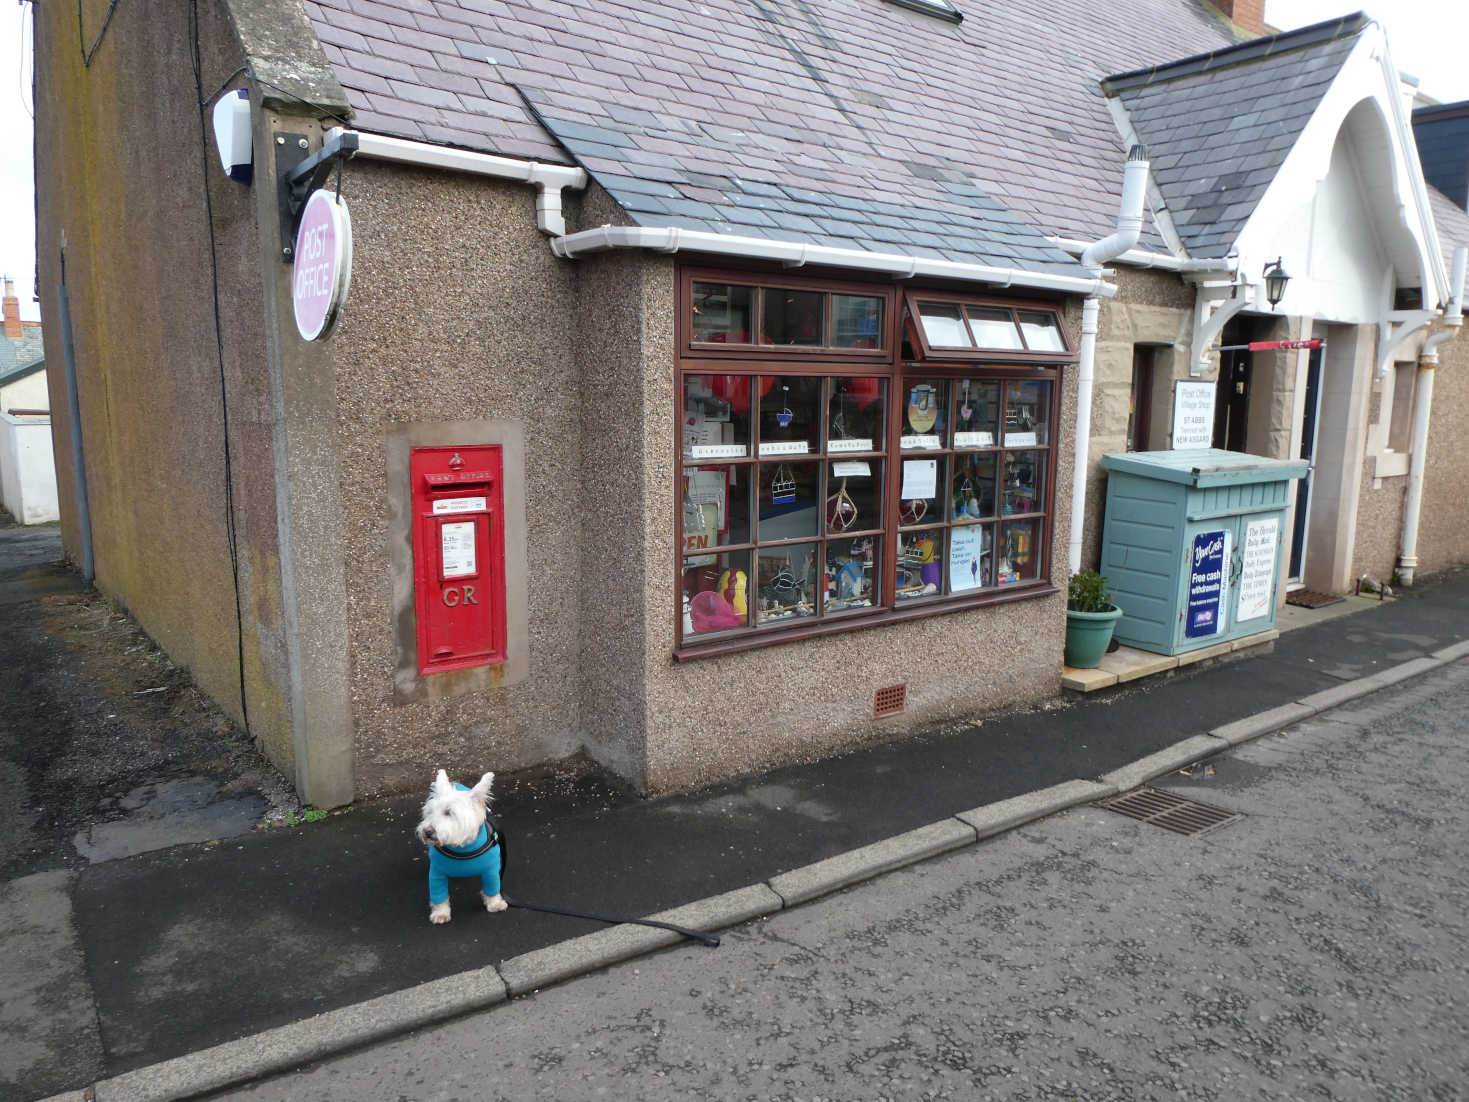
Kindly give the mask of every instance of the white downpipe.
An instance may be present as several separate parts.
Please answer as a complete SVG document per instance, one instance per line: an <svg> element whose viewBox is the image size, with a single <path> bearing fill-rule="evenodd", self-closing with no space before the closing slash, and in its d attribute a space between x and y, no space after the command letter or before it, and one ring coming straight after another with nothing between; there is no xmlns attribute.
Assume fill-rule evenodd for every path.
<svg viewBox="0 0 1469 1102"><path fill-rule="evenodd" d="M1412 586L1418 562L1416 555L1433 388L1438 357L1437 347L1455 335L1463 324L1463 300L1469 248L1461 246L1455 252L1451 300L1444 316L1445 328L1430 335L1425 341L1420 353L1415 386L1409 479L1405 500L1401 550L1398 566L1399 577L1403 585Z"/></svg>
<svg viewBox="0 0 1469 1102"><path fill-rule="evenodd" d="M788 267L819 265L879 273L901 279L922 276L963 280L1003 286L1011 285L1110 298L1117 290L1100 277L1065 276L941 259L683 229L676 227L603 226L552 239L551 246L556 255L570 260L582 255L617 249L644 249L667 253L685 251L780 261Z"/></svg>
<svg viewBox="0 0 1469 1102"><path fill-rule="evenodd" d="M1088 296L1083 305L1082 332L1078 373L1078 392L1075 436L1070 538L1068 548L1068 570L1072 575L1080 570L1085 516L1087 482L1089 469L1090 421L1095 364L1095 354L1100 304L1097 298Z"/></svg>
<svg viewBox="0 0 1469 1102"><path fill-rule="evenodd" d="M545 234L559 238L566 230L562 207L562 189L569 187L578 190L584 189L589 181L586 172L574 166L554 165L456 149L359 131L356 156L519 181L537 187L537 227ZM327 131L326 141L346 131L339 127Z"/></svg>
<svg viewBox="0 0 1469 1102"><path fill-rule="evenodd" d="M1083 306L1082 335L1078 368L1078 387L1068 559L1069 573L1080 571L1089 469L1090 427L1100 301L1097 295L1088 295ZM1082 251L1081 264L1101 282L1103 265L1132 249L1140 236L1149 165L1143 147L1134 145L1125 164L1123 186L1116 231Z"/></svg>

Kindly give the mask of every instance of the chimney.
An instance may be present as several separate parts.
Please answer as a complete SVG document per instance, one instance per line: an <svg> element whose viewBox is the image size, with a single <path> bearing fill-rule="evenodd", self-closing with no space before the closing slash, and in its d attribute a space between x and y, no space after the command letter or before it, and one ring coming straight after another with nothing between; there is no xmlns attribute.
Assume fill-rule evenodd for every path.
<svg viewBox="0 0 1469 1102"><path fill-rule="evenodd" d="M15 291L14 280L7 275L4 279L3 315L5 337L13 339L19 339L25 334L20 317L19 301Z"/></svg>
<svg viewBox="0 0 1469 1102"><path fill-rule="evenodd" d="M1214 5L1239 29L1251 35L1260 36L1268 33L1264 18L1265 0L1213 0Z"/></svg>

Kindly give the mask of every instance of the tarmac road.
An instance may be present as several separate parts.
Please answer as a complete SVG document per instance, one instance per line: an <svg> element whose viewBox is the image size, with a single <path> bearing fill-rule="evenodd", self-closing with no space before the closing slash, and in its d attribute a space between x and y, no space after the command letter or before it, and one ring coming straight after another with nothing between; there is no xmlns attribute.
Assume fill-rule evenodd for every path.
<svg viewBox="0 0 1469 1102"><path fill-rule="evenodd" d="M1157 786L1244 814L1243 821L1188 839L1089 806L727 933L721 949L684 947L582 978L509 1004L229 1095L238 1100L668 1099L1199 1098L1457 1099L1469 1096L1469 920L1469 748L1462 717L1469 713L1469 663L1462 661L1228 753L1208 776L1168 776Z"/></svg>

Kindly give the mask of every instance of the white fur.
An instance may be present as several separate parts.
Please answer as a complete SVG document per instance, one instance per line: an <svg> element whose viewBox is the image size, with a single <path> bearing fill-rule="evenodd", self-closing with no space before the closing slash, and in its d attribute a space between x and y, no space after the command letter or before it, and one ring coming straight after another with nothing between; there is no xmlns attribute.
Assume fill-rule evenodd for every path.
<svg viewBox="0 0 1469 1102"><path fill-rule="evenodd" d="M474 841L485 822L494 776L493 772L486 772L470 791L461 791L454 786L443 769L439 769L431 786L429 796L423 807L421 820L415 831L417 838L424 844L463 848ZM430 904L430 921L436 925L450 922L450 904L446 901L441 904ZM505 910L507 906L501 895L487 896L481 891L486 910L492 913Z"/></svg>

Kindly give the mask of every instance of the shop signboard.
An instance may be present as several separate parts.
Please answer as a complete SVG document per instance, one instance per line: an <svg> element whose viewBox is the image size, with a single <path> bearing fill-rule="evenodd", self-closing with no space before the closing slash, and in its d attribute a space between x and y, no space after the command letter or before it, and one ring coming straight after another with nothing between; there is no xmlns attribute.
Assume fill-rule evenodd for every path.
<svg viewBox="0 0 1469 1102"><path fill-rule="evenodd" d="M1172 447L1176 450L1206 449L1212 446L1212 440L1215 406L1215 383L1179 381L1175 383L1173 418Z"/></svg>
<svg viewBox="0 0 1469 1102"><path fill-rule="evenodd" d="M303 206L293 254L292 297L295 322L302 340L313 341L327 337L336 321L347 296L350 283L352 260L351 222L345 201L331 191L320 189L311 194Z"/></svg>
<svg viewBox="0 0 1469 1102"><path fill-rule="evenodd" d="M1227 529L1196 533L1191 550L1191 567L1186 608L1185 635L1191 639L1216 635L1222 631L1224 618L1226 586L1225 568L1230 556L1230 533Z"/></svg>

